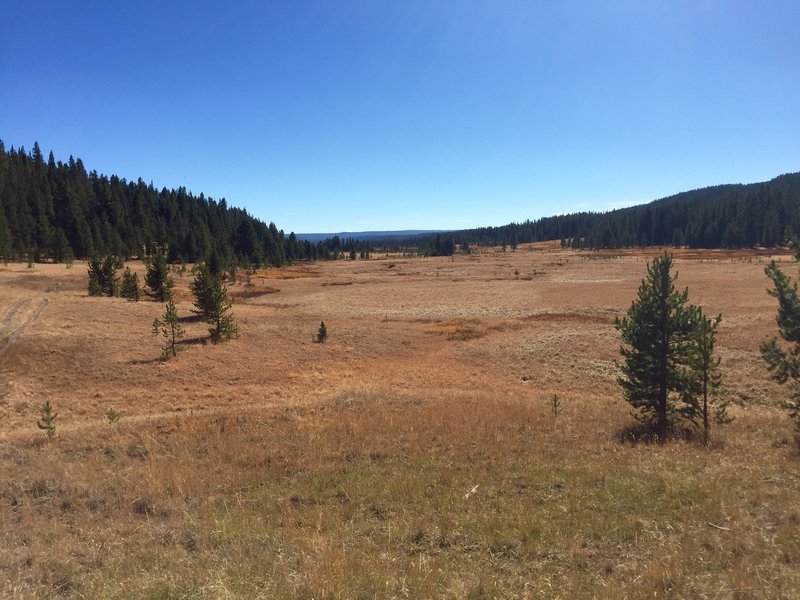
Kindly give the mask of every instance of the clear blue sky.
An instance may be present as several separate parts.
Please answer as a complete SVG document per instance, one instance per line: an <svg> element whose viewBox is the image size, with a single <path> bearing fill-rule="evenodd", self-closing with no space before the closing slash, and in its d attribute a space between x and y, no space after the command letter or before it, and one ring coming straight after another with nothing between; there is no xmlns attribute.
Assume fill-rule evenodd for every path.
<svg viewBox="0 0 800 600"><path fill-rule="evenodd" d="M35 140L62 160L80 156L90 169L222 198L287 231L317 232L484 226L581 210L604 210L718 183L761 181L800 168L800 1L653 0L576 2L416 0L210 2L0 1L0 138L8 145L31 147Z"/></svg>

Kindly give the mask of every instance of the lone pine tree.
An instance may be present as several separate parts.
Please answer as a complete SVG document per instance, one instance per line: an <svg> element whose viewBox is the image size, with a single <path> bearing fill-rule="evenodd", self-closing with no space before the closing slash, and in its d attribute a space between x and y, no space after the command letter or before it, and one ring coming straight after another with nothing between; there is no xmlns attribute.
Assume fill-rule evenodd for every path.
<svg viewBox="0 0 800 600"><path fill-rule="evenodd" d="M153 323L152 330L153 335L157 335L161 334L167 339L162 350L162 358L176 357L178 352L184 349L184 346L177 341L184 336L184 331L181 326L174 301L171 297L166 302L163 320L156 318Z"/></svg>
<svg viewBox="0 0 800 600"><path fill-rule="evenodd" d="M324 343L328 337L328 333L326 325L323 320L321 321L316 338L317 343Z"/></svg>
<svg viewBox="0 0 800 600"><path fill-rule="evenodd" d="M232 305L227 295L227 289L219 276L214 274L206 265L202 265L197 269L195 277L190 285L190 289L195 297L194 304L195 308L194 312L200 316L203 320L211 325L209 331L212 341L216 343L225 339L230 339L237 336L238 328L230 311Z"/></svg>
<svg viewBox="0 0 800 600"><path fill-rule="evenodd" d="M688 304L688 290L677 292L674 285L676 277L671 275L672 256L666 253L647 264L647 276L640 285L637 298L632 304L624 318L616 320L616 329L621 333L623 344L619 349L624 361L618 381L628 402L639 411L638 417L655 426L659 441L666 440L672 415L692 408L685 403L687 389L691 386L692 375L688 365L698 319L698 308Z"/></svg>
<svg viewBox="0 0 800 600"><path fill-rule="evenodd" d="M41 407L41 418L37 423L37 427L45 432L49 440L56 436L56 425L55 421L58 415L59 414L53 412L53 408L48 399Z"/></svg>

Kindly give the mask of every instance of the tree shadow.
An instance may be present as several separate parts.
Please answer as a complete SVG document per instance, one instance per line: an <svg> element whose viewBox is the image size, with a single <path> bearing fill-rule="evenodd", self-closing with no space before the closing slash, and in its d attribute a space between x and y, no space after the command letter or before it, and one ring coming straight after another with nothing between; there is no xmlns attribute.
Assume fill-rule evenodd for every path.
<svg viewBox="0 0 800 600"><path fill-rule="evenodd" d="M203 321L201 315L191 315L179 317L179 321L182 323L198 323Z"/></svg>
<svg viewBox="0 0 800 600"><path fill-rule="evenodd" d="M178 343L179 346L207 345L209 343L214 341L208 336L203 337L197 337L182 339ZM154 358L142 359L134 359L127 362L128 365L149 365L166 361L162 355Z"/></svg>
<svg viewBox="0 0 800 600"><path fill-rule="evenodd" d="M641 443L646 445L663 443L658 434L657 423L654 421L637 421L623 427L617 431L614 437L617 442L624 444L637 445ZM697 437L697 433L694 429L678 423L670 423L666 433L666 437L664 443L672 441L692 441Z"/></svg>

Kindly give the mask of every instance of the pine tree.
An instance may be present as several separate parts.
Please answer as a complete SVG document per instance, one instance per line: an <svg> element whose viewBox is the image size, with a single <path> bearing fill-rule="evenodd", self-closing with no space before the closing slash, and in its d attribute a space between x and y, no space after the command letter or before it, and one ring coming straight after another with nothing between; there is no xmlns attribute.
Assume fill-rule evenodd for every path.
<svg viewBox="0 0 800 600"><path fill-rule="evenodd" d="M689 361L689 366L692 372L692 385L687 389L686 406L685 416L694 422L700 419L703 432L703 444L707 446L713 409L713 418L717 424L724 424L733 420L727 414L728 401L716 401L715 397L721 385L721 376L719 372L720 358L714 355L718 327L722 319L720 315L713 319L706 316L698 308L697 316L698 320Z"/></svg>
<svg viewBox="0 0 800 600"><path fill-rule="evenodd" d="M686 390L691 384L691 375L688 365L697 322L697 307L688 304L688 290L677 292L673 283L677 277L671 276L672 256L666 253L647 264L647 276L640 285L637 298L632 304L624 318L616 320L616 329L621 333L623 344L619 350L625 361L621 366L622 375L618 379L626 399L639 413L638 417L655 426L659 441L666 441L671 417L686 408L682 401L686 398Z"/></svg>
<svg viewBox="0 0 800 600"><path fill-rule="evenodd" d="M0 258L6 263L10 261L12 257L12 235L2 207L0 207Z"/></svg>
<svg viewBox="0 0 800 600"><path fill-rule="evenodd" d="M776 336L761 344L761 353L773 378L780 384L788 384L789 398L784 404L795 424L795 439L800 450L800 297L798 297L797 284L780 269L774 260L765 269L766 274L772 281L775 287L767 292L778 300L779 305L776 320L781 338L789 347L780 344ZM796 258L800 261L800 247L794 239L793 244L796 254Z"/></svg>
<svg viewBox="0 0 800 600"><path fill-rule="evenodd" d="M202 265L197 270L194 281L189 286L195 298L194 304L196 308L194 312L200 316L203 320L211 325L209 331L212 341L216 343L224 339L230 339L237 336L238 328L229 311L232 305L227 295L227 289L218 275L214 275L206 265Z"/></svg>
<svg viewBox="0 0 800 600"><path fill-rule="evenodd" d="M41 418L37 423L37 427L41 430L45 431L48 439L53 439L56 435L56 426L55 421L58 415L57 413L53 413L53 409L48 399L41 407Z"/></svg>
<svg viewBox="0 0 800 600"><path fill-rule="evenodd" d="M174 300L170 297L165 304L165 312L163 316L163 321L155 318L152 328L152 334L157 335L162 334L166 339L166 343L162 350L162 356L166 361L170 356L175 357L179 351L183 350L184 346L177 341L184 336L184 331L180 324Z"/></svg>
<svg viewBox="0 0 800 600"><path fill-rule="evenodd" d="M318 331L316 339L317 343L323 343L327 340L328 336L327 328L325 322L321 321Z"/></svg>
<svg viewBox="0 0 800 600"><path fill-rule="evenodd" d="M166 255L162 250L158 250L150 259L146 261L147 271L145 275L145 283L150 290L150 295L155 299L161 302L166 302L171 296L171 290L174 285L174 281L169 274L169 268Z"/></svg>
<svg viewBox="0 0 800 600"><path fill-rule="evenodd" d="M88 292L90 296L99 296L103 295L103 290L100 281L102 277L102 263L97 255L90 257L88 271Z"/></svg>
<svg viewBox="0 0 800 600"><path fill-rule="evenodd" d="M141 295L141 290L139 284L138 274L131 271L129 267L126 267L123 273L122 283L120 295L130 301L139 302Z"/></svg>
<svg viewBox="0 0 800 600"><path fill-rule="evenodd" d="M103 295L110 296L116 296L119 291L119 279L117 272L122 266L122 260L118 257L111 255L101 258L94 254L89 261L88 276L89 274L88 288L89 294L95 296Z"/></svg>

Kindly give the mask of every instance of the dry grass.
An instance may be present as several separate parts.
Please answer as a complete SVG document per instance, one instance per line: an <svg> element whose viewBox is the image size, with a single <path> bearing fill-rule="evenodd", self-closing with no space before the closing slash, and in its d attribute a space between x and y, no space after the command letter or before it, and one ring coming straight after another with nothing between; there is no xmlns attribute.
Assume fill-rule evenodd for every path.
<svg viewBox="0 0 800 600"><path fill-rule="evenodd" d="M480 321L474 319L452 319L426 328L425 333L441 335L445 336L449 340L460 340L462 341L482 337L486 333L479 328Z"/></svg>
<svg viewBox="0 0 800 600"><path fill-rule="evenodd" d="M0 490L0 597L153 598L642 598L793 598L800 595L800 470L788 418L777 406L783 390L769 382L758 358L758 343L774 330L774 300L767 295L761 255L715 253L677 258L679 281L709 313L723 312L720 346L727 392L734 400L735 423L714 433L709 449L683 440L660 446L615 441L632 420L615 383L618 342L612 319L630 304L643 273L646 256L627 252L607 260L581 260L581 255L540 245L513 253L490 252L452 259L386 259L300 266L280 281L280 294L268 294L275 271L254 275L249 286L231 286L241 338L218 346L193 345L174 361L158 363L160 340L149 337L149 325L162 309L157 303L85 297L85 266L0 266ZM34 426L44 398L57 406L60 437L48 444ZM331 334L327 344L311 344L311 337L323 318ZM190 338L205 336L204 324L187 322ZM558 393L564 411L555 417L548 399ZM178 277L177 293L186 295L189 276ZM104 417L109 407L123 415L114 425ZM190 310L188 296L178 304L182 315ZM538 274L528 281L513 272Z"/></svg>

